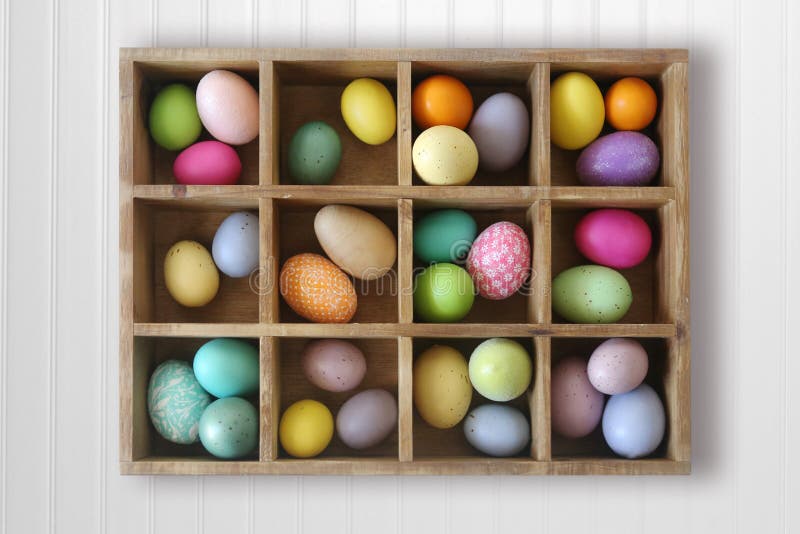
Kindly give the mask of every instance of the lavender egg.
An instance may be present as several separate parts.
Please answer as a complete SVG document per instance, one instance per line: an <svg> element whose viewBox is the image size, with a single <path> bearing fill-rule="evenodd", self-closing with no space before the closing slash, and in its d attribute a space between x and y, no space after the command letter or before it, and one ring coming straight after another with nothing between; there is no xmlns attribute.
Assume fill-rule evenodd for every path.
<svg viewBox="0 0 800 534"><path fill-rule="evenodd" d="M589 186L640 186L647 185L659 171L660 159L658 148L650 138L638 132L630 131L620 131L599 138L582 151L577 161L576 168L580 183Z"/></svg>
<svg viewBox="0 0 800 534"><path fill-rule="evenodd" d="M385 439L396 429L398 413L397 402L392 394L382 389L370 389L359 393L353 396L342 405L336 417L336 427L337 433L342 442L349 447L358 450L362 450L379 444Z"/></svg>

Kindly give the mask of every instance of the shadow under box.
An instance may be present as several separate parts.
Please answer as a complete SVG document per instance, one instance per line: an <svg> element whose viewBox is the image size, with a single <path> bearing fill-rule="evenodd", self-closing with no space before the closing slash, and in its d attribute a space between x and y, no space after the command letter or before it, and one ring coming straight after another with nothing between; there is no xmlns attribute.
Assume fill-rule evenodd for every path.
<svg viewBox="0 0 800 534"><path fill-rule="evenodd" d="M471 446L464 435L463 420L450 429L438 429L425 422L419 414L415 406L413 417L413 453L415 459L424 459L428 457L471 456L482 458L492 458ZM467 361L475 348L488 338L463 338L441 339L414 338L413 343L414 360L431 346L440 345L449 346L459 351ZM535 357L532 338L510 338L522 345L528 351L533 367L533 373L531 383L526 392L513 400L503 403L518 408L531 423L529 399L538 370L535 366ZM473 386L472 399L467 414L479 406L494 403L477 392ZM530 441L515 457L530 458Z"/></svg>
<svg viewBox="0 0 800 534"><path fill-rule="evenodd" d="M644 261L635 267L627 269L617 269L629 283L633 296L633 301L627 314L615 323L638 324L657 322L658 284L657 278L656 259L661 246L661 241L658 220L655 210L634 210L633 212L642 217L651 229L653 240L650 252ZM553 278L565 270L572 267L594 263L579 252L574 239L574 231L580 219L595 209L564 207L554 208L552 210L552 238L551 249ZM570 322L565 320L553 311L553 323Z"/></svg>
<svg viewBox="0 0 800 534"><path fill-rule="evenodd" d="M535 297L530 292L530 277L518 292L503 300L491 300L476 294L471 310L459 323L529 323L528 312L528 300ZM519 207L485 210L481 209L463 208L454 205L438 206L427 205L423 202L414 201L414 220L415 225L425 214L441 209L461 209L473 217L477 224L477 235L494 223L505 221L511 222L521 227L527 235L533 253L532 233L531 221L526 208ZM429 265L421 261L415 255L413 264L415 276ZM456 263L466 270L466 256L462 261Z"/></svg>
<svg viewBox="0 0 800 534"><path fill-rule="evenodd" d="M239 62L231 64L223 63L211 69L206 64L200 65L189 64L172 67L158 64L136 63L142 72L143 81L140 99L140 117L139 124L147 130L150 106L153 99L160 89L172 83L184 83L194 91L201 78L209 72L216 69L229 70L245 78L259 92L259 68L257 62ZM156 144L146 130L149 150L147 154L139 153L136 157L147 157L152 167L151 174L151 184L177 184L173 172L173 163L181 151L169 151ZM257 136L253 141L241 146L233 146L242 162L242 172L238 182L239 185L259 185L259 140ZM204 128L197 142L215 139Z"/></svg>
<svg viewBox="0 0 800 534"><path fill-rule="evenodd" d="M398 342L396 338L388 339L373 338L347 339L343 340L354 344L363 351L367 364L367 370L364 379L356 389L346 392L329 392L314 386L304 375L300 356L304 347L314 339L307 338L278 338L278 347L280 374L280 406L281 416L292 403L306 399L312 399L322 403L329 408L335 420L341 406L348 400L359 392L375 388L383 389L391 393L398 400ZM384 441L370 448L362 450L351 449L342 442L335 431L331 444L316 458L371 457L398 458L398 430L396 426L393 431ZM279 458L293 458L281 446Z"/></svg>
<svg viewBox="0 0 800 534"><path fill-rule="evenodd" d="M164 275L164 259L170 247L180 240L193 240L199 242L211 253L213 238L221 222L232 213L242 210L257 214L259 210L255 204L246 204L236 207L215 207L153 203L147 204L137 200L134 209L134 223L137 229L134 238L134 322L177 323L234 323L259 322L259 296L251 284L251 277L232 278L219 271L220 282L217 294L209 304L196 308L181 306L169 293L166 287Z"/></svg>
<svg viewBox="0 0 800 534"><path fill-rule="evenodd" d="M612 84L618 80L627 76L634 76L642 78L650 84L656 92L658 103L656 115L650 125L640 132L655 142L658 148L660 157L663 158L663 149L661 140L658 134L658 126L661 121L661 104L663 94L658 76L651 73L622 73L612 76L606 73L600 74L581 69L574 69L590 75L597 84L604 96ZM556 146L551 140L551 186L581 186L576 169L577 160L584 149L566 150ZM663 164L660 164L658 172L647 186L662 186L662 175ZM618 131L606 121L598 138ZM551 76L551 83L560 75L573 70L553 70Z"/></svg>
<svg viewBox="0 0 800 534"><path fill-rule="evenodd" d="M199 441L189 445L176 444L164 439L154 428L147 412L147 390L150 378L157 366L165 361L173 359L186 361L191 364L197 350L213 338L162 338L136 337L134 344L134 383L136 387L134 399L143 411L140 416L147 419L146 424L138 425L134 424L133 429L148 432L145 438L134 436L134 443L147 443L144 456L155 457L186 457L216 459L203 446ZM245 397L260 413L258 394ZM252 453L239 461L257 461L259 448L257 447ZM258 339L245 339L245 341L258 348ZM217 399L212 396L212 401Z"/></svg>
<svg viewBox="0 0 800 534"><path fill-rule="evenodd" d="M443 74L455 77L467 86L472 94L474 106L473 116L483 102L492 95L503 92L509 92L519 97L527 107L530 124L532 110L531 95L527 84L533 71L534 63L511 63L499 65L473 64L466 62L455 65L451 62L446 63L432 62L413 62L412 67L412 92L424 79L437 74ZM529 164L531 140L529 133L528 147L520 161L510 170L503 172L490 172L479 168L474 178L468 185L481 186L525 186L533 183L533 179L530 175ZM423 131L412 121L412 144ZM414 171L412 185L426 185Z"/></svg>
<svg viewBox="0 0 800 534"><path fill-rule="evenodd" d="M277 203L278 209L278 225L274 231L278 232L279 250L279 270L291 256L303 253L314 253L330 259L321 247L314 230L314 219L318 211L327 204L323 203L297 203L280 199ZM392 269L380 279L368 281L351 278L357 295L357 310L350 323L393 323L398 321L398 289L397 262ZM397 238L397 211L395 201L391 200L390 205L376 206L353 205L364 210L381 219ZM308 323L308 321L293 311L281 296L279 310L280 323Z"/></svg>
<svg viewBox="0 0 800 534"><path fill-rule="evenodd" d="M563 437L553 431L551 444L553 459L580 457L622 458L613 452L604 439L601 421L592 433L582 438L571 439ZM666 395L665 378L668 354L666 340L651 338L637 338L648 354L649 366L645 382L655 390L666 410L668 406ZM588 359L592 353L605 339L595 338L551 338L551 369L555 368L562 358L570 356L579 356ZM667 425L664 438L659 446L648 458L665 458L670 431L668 414L665 413ZM605 403L611 397L605 395Z"/></svg>
<svg viewBox="0 0 800 534"><path fill-rule="evenodd" d="M386 86L397 105L397 62L281 62L275 65L279 85L278 106L273 112L279 113L280 143L280 184L289 185L294 183L288 172L288 148L293 135L304 123L320 120L326 122L338 133L342 147L341 163L329 185L398 185L397 134L381 145L374 146L362 142L349 130L342 117L340 103L341 94L349 83L358 78L367 77L376 79Z"/></svg>

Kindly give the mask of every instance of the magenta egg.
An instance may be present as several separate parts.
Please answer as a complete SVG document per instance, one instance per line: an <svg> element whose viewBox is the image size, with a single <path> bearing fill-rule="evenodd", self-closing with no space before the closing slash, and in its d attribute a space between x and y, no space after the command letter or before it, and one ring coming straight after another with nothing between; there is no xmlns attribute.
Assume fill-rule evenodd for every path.
<svg viewBox="0 0 800 534"><path fill-rule="evenodd" d="M604 395L593 387L587 376L587 360L581 357L571 356L561 359L552 372L551 381L551 420L553 430L561 436L569 438L579 438L590 434L598 425L602 417L604 401Z"/></svg>
<svg viewBox="0 0 800 534"><path fill-rule="evenodd" d="M605 341L596 348L590 357L587 367L588 377L594 388L603 393L613 395L626 393L638 387L645 379L649 366L647 353L641 344L634 339L622 338L613 338Z"/></svg>
<svg viewBox="0 0 800 534"><path fill-rule="evenodd" d="M183 150L174 161L173 168L173 173L177 182L186 185L231 185L237 182L242 170L242 164L236 151L230 146L218 141L211 140L196 143Z"/></svg>
<svg viewBox="0 0 800 534"><path fill-rule="evenodd" d="M617 269L631 268L639 264L648 256L652 243L652 234L649 226L640 216L628 210L618 209L599 209L591 212L581 219L575 229L574 237L577 248L585 257L595 263Z"/></svg>

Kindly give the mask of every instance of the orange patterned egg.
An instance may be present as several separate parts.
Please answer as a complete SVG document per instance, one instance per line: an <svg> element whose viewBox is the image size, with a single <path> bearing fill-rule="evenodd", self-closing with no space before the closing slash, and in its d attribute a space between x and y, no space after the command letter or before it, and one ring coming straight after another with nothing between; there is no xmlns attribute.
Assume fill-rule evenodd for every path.
<svg viewBox="0 0 800 534"><path fill-rule="evenodd" d="M345 323L351 320L357 309L357 299L354 287L348 276L333 263L320 255L309 253L302 253L289 258L283 265L280 275L280 291L287 304L299 315L311 321L319 323Z"/></svg>

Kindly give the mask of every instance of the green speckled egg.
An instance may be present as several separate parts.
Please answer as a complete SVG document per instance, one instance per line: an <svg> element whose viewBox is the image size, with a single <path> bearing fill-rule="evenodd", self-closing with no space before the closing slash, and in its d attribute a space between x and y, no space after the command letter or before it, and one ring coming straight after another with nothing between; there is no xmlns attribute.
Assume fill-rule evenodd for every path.
<svg viewBox="0 0 800 534"><path fill-rule="evenodd" d="M204 389L216 397L221 398L236 396L246 396L258 392L259 386L259 352L252 344L240 339L226 338L217 338L206 343L196 352L193 364L194 373L197 379Z"/></svg>
<svg viewBox="0 0 800 534"><path fill-rule="evenodd" d="M315 121L304 124L296 131L291 140L288 152L288 169L294 183L322 185L330 183L336 172L340 162L342 149L340 139L336 131L326 123L321 121Z"/></svg>
<svg viewBox="0 0 800 534"><path fill-rule="evenodd" d="M199 434L201 442L208 452L217 457L225 459L233 459L247 456L255 450L258 444L258 413L255 407L248 401L238 397L230 397L219 399L210 404L203 413L199 425Z"/></svg>
<svg viewBox="0 0 800 534"><path fill-rule="evenodd" d="M582 265L565 270L553 279L552 288L552 302L553 310L566 320L576 323L612 323L622 319L631 306L633 299L631 287L622 274L610 268L596 265Z"/></svg>
<svg viewBox="0 0 800 534"><path fill-rule="evenodd" d="M159 365L150 378L147 397L148 411L153 425L158 433L171 442L182 444L190 444L198 441L198 425L204 411L211 402L211 396L204 390L196 379L191 366L187 361L169 360Z"/></svg>
<svg viewBox="0 0 800 534"><path fill-rule="evenodd" d="M444 262L463 263L477 234L477 225L474 219L466 212L456 209L444 209L431 212L420 218L414 225L413 240L413 247L415 255L422 261L427 263L438 262Z"/></svg>

